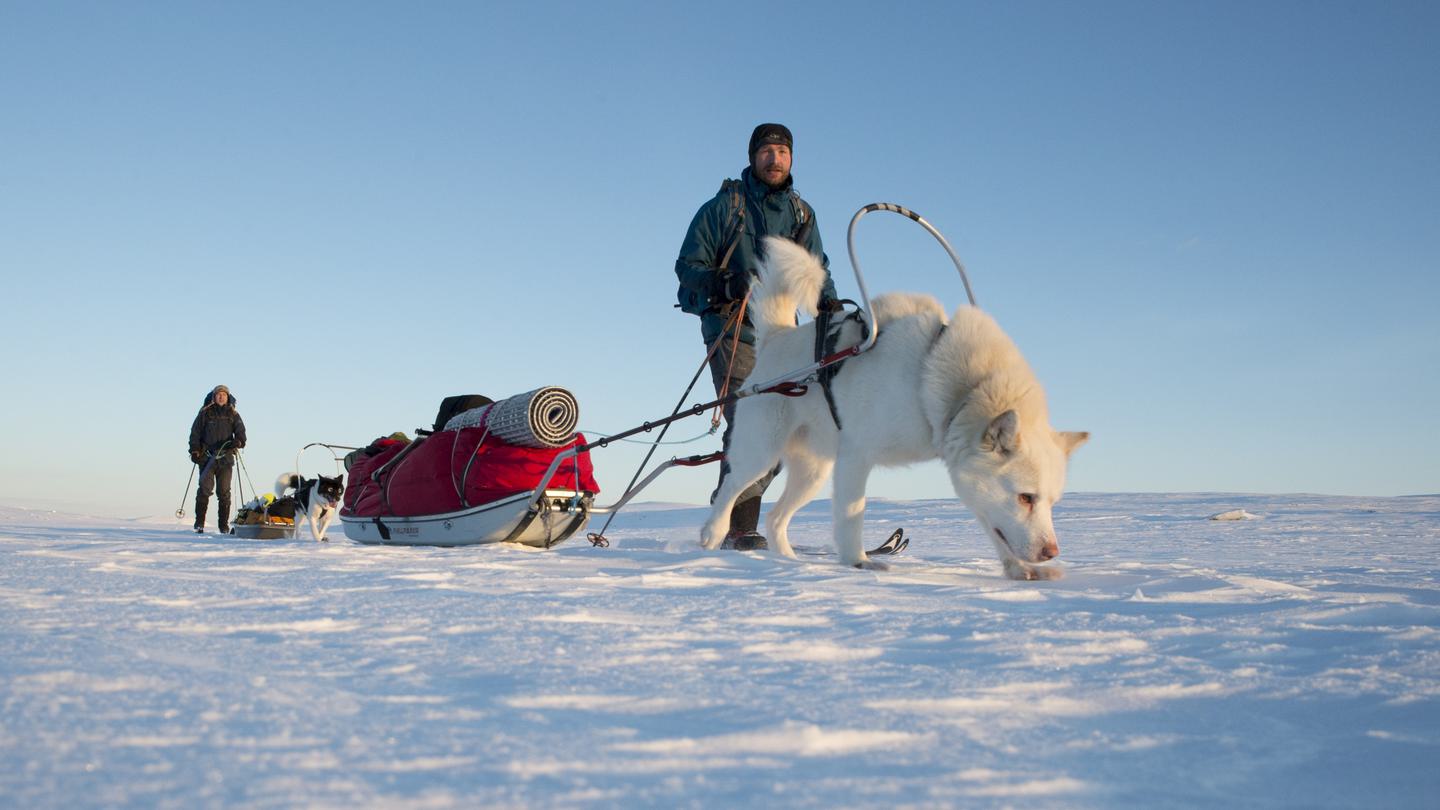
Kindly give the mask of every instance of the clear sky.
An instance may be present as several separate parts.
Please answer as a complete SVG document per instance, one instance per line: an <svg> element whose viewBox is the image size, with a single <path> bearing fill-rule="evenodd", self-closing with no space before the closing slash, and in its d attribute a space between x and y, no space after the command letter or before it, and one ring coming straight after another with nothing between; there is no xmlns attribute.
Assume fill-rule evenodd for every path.
<svg viewBox="0 0 1440 810"><path fill-rule="evenodd" d="M884 200L912 207L944 232L966 262L979 300L1013 336L1047 386L1055 427L1094 432L1071 466L1071 491L1236 491L1387 495L1440 492L1440 432L1434 424L1440 381L1440 6L1432 2L774 3L35 3L0 0L0 269L4 269L0 500L137 516L174 512L189 470L185 435L206 390L222 381L234 391L251 436L244 467L263 490L308 441L360 445L381 434L428 425L444 395L476 392L499 398L553 383L576 393L587 432L615 432L668 414L703 356L697 320L674 309L673 261L693 211L745 165L745 141L756 122L781 121L794 130L796 187L813 204L841 294L857 294L845 248L846 225L860 205ZM965 299L957 274L936 242L902 217L875 213L860 222L857 247L870 291L926 290L953 308ZM875 475L871 495L911 499L949 496L944 470L935 463ZM703 503L715 476L711 469L666 474L643 499ZM608 503L633 473L643 447L597 450L595 464ZM311 449L300 460L306 474L334 469L327 453ZM693 418L674 427L671 439L703 435L707 422ZM662 450L661 457L713 450L714 438Z"/></svg>

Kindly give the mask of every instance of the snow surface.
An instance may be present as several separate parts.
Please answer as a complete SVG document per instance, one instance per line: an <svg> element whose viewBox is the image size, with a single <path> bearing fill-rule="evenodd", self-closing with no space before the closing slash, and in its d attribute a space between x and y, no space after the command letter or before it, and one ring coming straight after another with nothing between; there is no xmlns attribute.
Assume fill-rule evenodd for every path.
<svg viewBox="0 0 1440 810"><path fill-rule="evenodd" d="M1055 582L1007 582L969 514L954 501L871 502L867 532L873 544L902 524L914 541L885 574L844 568L833 562L826 503L802 511L791 536L810 554L796 562L765 553L703 552L693 547L703 509L663 507L621 513L603 550L576 539L545 553L508 547L402 548L196 536L166 521L115 522L15 509L0 510L0 805L11 807L1065 807L1434 807L1440 792L1440 496L1373 498L1294 496L1070 495L1056 513L1067 577ZM1238 508L1255 519L1220 523L1209 517Z"/></svg>

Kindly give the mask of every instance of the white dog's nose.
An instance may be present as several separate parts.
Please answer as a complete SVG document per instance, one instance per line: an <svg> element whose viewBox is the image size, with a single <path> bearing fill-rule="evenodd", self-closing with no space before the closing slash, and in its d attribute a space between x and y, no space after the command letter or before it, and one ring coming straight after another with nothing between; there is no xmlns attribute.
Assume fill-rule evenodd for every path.
<svg viewBox="0 0 1440 810"><path fill-rule="evenodd" d="M1057 541L1052 540L1048 540L1040 551L1039 557L1040 561L1047 561L1058 557L1060 552Z"/></svg>

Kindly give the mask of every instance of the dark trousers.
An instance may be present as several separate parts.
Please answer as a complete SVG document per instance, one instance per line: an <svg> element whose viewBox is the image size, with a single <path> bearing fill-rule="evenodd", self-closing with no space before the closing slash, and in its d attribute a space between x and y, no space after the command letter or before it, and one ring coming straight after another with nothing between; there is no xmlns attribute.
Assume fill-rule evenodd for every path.
<svg viewBox="0 0 1440 810"><path fill-rule="evenodd" d="M217 524L222 533L228 529L231 515L231 480L234 463L234 457L227 454L219 457L206 469L203 464L196 495L195 508L195 528L203 528L210 497L212 493L217 493Z"/></svg>
<svg viewBox="0 0 1440 810"><path fill-rule="evenodd" d="M728 394L737 391L753 369L755 361L754 347L727 334L720 337L721 345L711 357L709 367L718 397L728 380ZM763 493L781 469L778 465L743 491L731 511L731 533L740 533L756 531ZM728 455L734 422L735 402L723 406L725 428L722 437L722 449ZM729 473L729 460L722 462L716 491L712 493L711 502L718 492L719 485Z"/></svg>

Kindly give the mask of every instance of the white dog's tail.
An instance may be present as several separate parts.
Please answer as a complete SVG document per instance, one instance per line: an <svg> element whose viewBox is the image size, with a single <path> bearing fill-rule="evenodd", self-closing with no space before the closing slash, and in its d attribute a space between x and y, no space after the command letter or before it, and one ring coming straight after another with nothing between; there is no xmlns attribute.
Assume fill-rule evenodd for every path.
<svg viewBox="0 0 1440 810"><path fill-rule="evenodd" d="M773 330L794 328L796 310L813 319L816 314L816 304L826 278L826 271L820 261L803 247L788 239L771 236L764 240L765 258L758 268L759 282L750 301L751 318L760 339Z"/></svg>
<svg viewBox="0 0 1440 810"><path fill-rule="evenodd" d="M300 482L297 476L291 473L286 473L279 476L276 480L274 494L278 497L283 497L287 488L298 488Z"/></svg>

